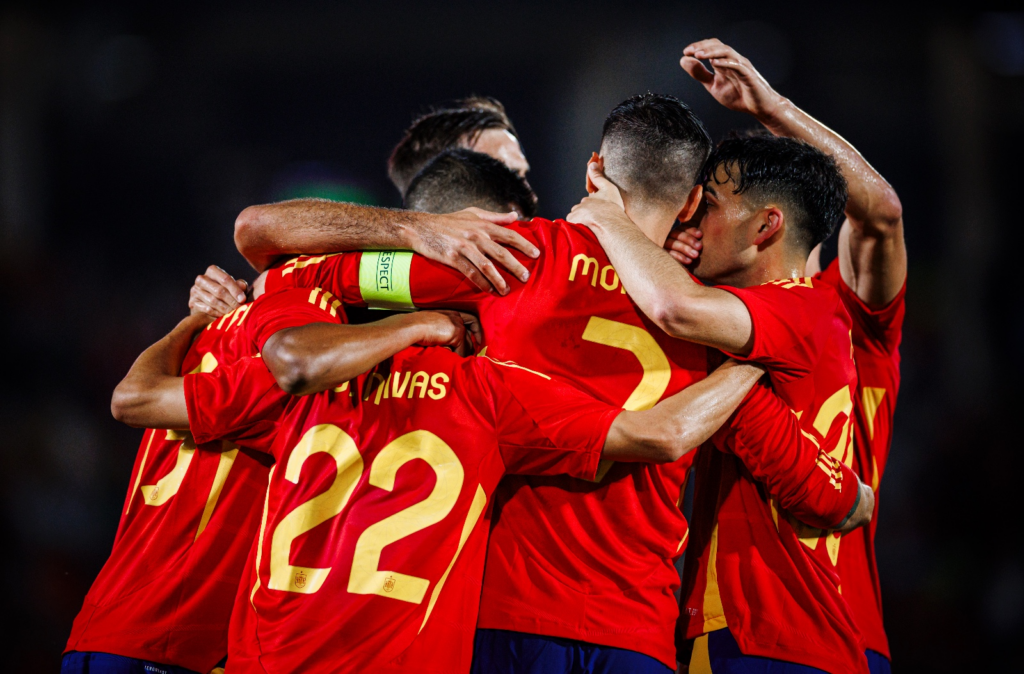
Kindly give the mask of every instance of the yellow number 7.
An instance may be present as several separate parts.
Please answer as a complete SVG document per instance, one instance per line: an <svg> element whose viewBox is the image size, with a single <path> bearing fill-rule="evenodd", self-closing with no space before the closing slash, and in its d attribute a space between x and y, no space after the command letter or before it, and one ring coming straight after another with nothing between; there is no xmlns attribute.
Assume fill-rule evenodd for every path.
<svg viewBox="0 0 1024 674"><path fill-rule="evenodd" d="M664 352L655 340L647 331L640 327L595 316L591 316L583 334L583 340L628 351L636 357L640 364L643 372L641 380L622 406L624 410L635 411L650 409L657 403L668 388L671 376L671 366ZM600 482L613 465L613 461L601 460L594 482Z"/></svg>

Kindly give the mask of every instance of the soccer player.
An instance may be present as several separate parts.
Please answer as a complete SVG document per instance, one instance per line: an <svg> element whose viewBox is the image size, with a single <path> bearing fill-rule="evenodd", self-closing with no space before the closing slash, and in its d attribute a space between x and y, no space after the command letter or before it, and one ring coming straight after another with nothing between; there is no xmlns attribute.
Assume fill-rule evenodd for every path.
<svg viewBox="0 0 1024 674"><path fill-rule="evenodd" d="M142 438L112 553L87 594L66 646L62 672L127 673L155 666L153 671L208 672L227 654L227 624L243 567L259 527L260 506L267 482L269 461L242 444L198 441L190 434L151 425ZM338 302L321 291L303 291L282 294L242 306L206 327L193 343L181 342L169 355L175 367L180 363L183 372L210 372L279 343L277 332L313 322L339 322ZM461 339L460 320L449 314L427 313L389 319L395 329L434 327L437 334L430 344L446 344L452 339ZM349 344L344 358L335 358L330 373L342 381L365 370L359 358L363 352L381 348L381 336L364 331L358 334L368 345ZM116 418L131 423L137 418L138 394L129 386L118 387L111 406ZM266 319L258 325L247 318L253 306L261 306ZM314 368L306 376L323 374ZM202 315L191 320L202 323Z"/></svg>
<svg viewBox="0 0 1024 674"><path fill-rule="evenodd" d="M753 137L725 140L710 154L694 192L704 192L705 209L699 220L704 248L693 269L700 278L720 287L702 286L630 221L620 204L618 188L593 161L588 174L599 192L575 207L569 218L586 224L596 233L631 296L646 315L669 334L767 365L775 390L799 417L802 428L837 462L852 465L852 405L857 383L850 339L851 320L834 288L804 277L808 252L833 231L847 201L847 185L834 160L810 145L787 138ZM687 560L684 599L686 638L696 639L690 666L692 672L768 671L769 667L843 674L869 670L852 613L841 593L837 568L840 532L815 530L789 517L734 457L707 447L695 459L694 543L698 554Z"/></svg>
<svg viewBox="0 0 1024 674"><path fill-rule="evenodd" d="M406 349L381 368L319 394L295 399L282 395L267 367L281 362L310 374L285 376L294 391L317 391L337 382L338 369L325 364L339 358L351 370L352 333L361 334L371 326L316 324L276 332L260 358L250 357L207 373L179 376L175 360L206 321L192 316L140 357L121 386L133 390L132 422L190 430L200 444L230 438L275 458L257 545L250 554L252 575L237 595L227 671L308 672L469 671L493 489L505 473L568 474L593 480L601 457L621 461L674 461L723 423L761 376L760 369L729 363L698 384L648 410L631 412L597 401L541 373L483 357L463 359L443 349ZM293 289L261 296L243 317L263 335L274 330L274 308L309 292ZM785 436L799 437L799 429L783 405L763 383L750 399L781 418ZM343 311L324 291L316 291L315 302ZM400 344L394 341L371 356L376 359Z"/></svg>
<svg viewBox="0 0 1024 674"><path fill-rule="evenodd" d="M834 155L850 187L845 219L839 234L839 257L818 276L820 246L813 251L807 274L835 286L853 320L853 343L858 375L858 390L854 400L854 466L860 476L877 491L892 441L892 418L899 386L899 345L905 306L904 300L907 265L901 205L894 190L849 143L773 90L745 57L715 39L692 44L684 53L683 66L721 102L732 109L752 115L775 135L798 138ZM880 591L874 551L874 524L869 528L850 533L840 549L839 566L845 595L865 641L872 672L888 671L889 650L882 621ZM705 57L723 61L712 74L691 57L699 49ZM686 234L673 239L686 241Z"/></svg>
<svg viewBox="0 0 1024 674"><path fill-rule="evenodd" d="M892 419L899 387L899 349L904 314L907 261L900 200L891 186L847 141L773 90L747 59L718 40L706 40L687 47L681 65L721 103L731 109L751 115L775 135L800 139L833 155L849 185L849 196L845 209L846 218L839 232L838 256L822 274L819 260L821 244L813 250L805 273L835 287L853 321L852 338L859 384L854 400L854 469L877 492L886 464L892 439ZM872 673L888 672L890 655L882 619L881 596L874 548L875 518L870 528L857 529L843 538L838 565L844 593L864 640ZM670 250L678 260L689 264L700 252L699 237L686 230L670 234ZM699 48L705 57L723 60L712 74L692 56Z"/></svg>
<svg viewBox="0 0 1024 674"><path fill-rule="evenodd" d="M515 129L502 104L495 99L487 97L472 97L455 102L455 107L438 109L417 118L407 130L392 152L387 164L388 176L404 198L412 179L434 156L449 148L465 148L494 157L525 178L529 165L523 153Z"/></svg>
<svg viewBox="0 0 1024 674"><path fill-rule="evenodd" d="M679 506L689 461L659 466L605 462L591 485L568 477L510 477L498 492L500 512L490 542L477 641L477 671L527 671L513 653L536 653L537 666L564 667L574 656L634 671L664 671L675 668L674 628L678 610L673 591L680 581L673 565L689 535ZM669 338L640 313L621 287L618 275L595 237L585 227L537 219L510 226L543 251L537 259L523 258L529 269L528 282L511 282L508 296L482 292L458 274L417 256L403 253L365 253L360 257L300 258L271 272L265 286L320 284L349 303L388 307L441 306L478 311L487 339L487 355L564 378L603 401L637 411L702 379L708 369L708 351L693 343ZM618 105L606 121L602 149L607 168L627 187L628 207L653 242L662 245L677 216L687 220L700 203L700 193L690 188L711 142L690 109L671 97L647 94ZM822 459L815 450L792 457L793 470L773 478L770 461L751 460L751 471L761 479L772 480L781 500L796 508L803 503L832 527L849 515L860 492L856 478L846 466L815 467ZM275 255L309 243L323 251L340 242L347 248L363 247L355 227L342 222L326 236L317 221L284 220L287 209L263 206L262 232L249 231L236 238L244 255L249 251L248 237L278 241L282 249L259 248L261 254ZM821 479L833 496L828 502L803 496L820 493L810 486Z"/></svg>

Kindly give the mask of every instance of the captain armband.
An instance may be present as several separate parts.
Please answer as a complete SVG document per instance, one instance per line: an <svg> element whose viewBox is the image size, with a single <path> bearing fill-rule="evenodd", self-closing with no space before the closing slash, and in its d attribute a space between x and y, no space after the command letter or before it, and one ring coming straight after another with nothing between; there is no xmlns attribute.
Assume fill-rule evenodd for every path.
<svg viewBox="0 0 1024 674"><path fill-rule="evenodd" d="M370 308L397 310L414 310L410 287L410 273L413 253L401 251L370 251L362 253L359 269L359 283L361 296Z"/></svg>

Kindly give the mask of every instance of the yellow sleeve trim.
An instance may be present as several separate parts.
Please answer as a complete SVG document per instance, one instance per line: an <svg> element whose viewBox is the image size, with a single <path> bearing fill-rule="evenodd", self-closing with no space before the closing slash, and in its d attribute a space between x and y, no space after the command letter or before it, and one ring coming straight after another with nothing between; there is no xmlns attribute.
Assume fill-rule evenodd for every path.
<svg viewBox="0 0 1024 674"><path fill-rule="evenodd" d="M370 308L377 308L399 310L415 309L411 296L410 283L412 252L386 251L372 251L362 253L359 270L359 281L361 296Z"/></svg>

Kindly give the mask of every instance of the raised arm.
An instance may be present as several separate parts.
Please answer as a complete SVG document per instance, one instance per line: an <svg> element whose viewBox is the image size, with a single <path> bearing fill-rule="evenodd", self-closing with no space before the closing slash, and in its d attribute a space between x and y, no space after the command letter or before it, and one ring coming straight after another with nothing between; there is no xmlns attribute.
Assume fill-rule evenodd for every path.
<svg viewBox="0 0 1024 674"><path fill-rule="evenodd" d="M182 378L179 374L180 367L195 335L212 320L204 314L194 314L183 320L167 335L144 351L134 363L126 376L114 390L111 403L111 411L115 419L130 426L136 427L187 430L189 425Z"/></svg>
<svg viewBox="0 0 1024 674"><path fill-rule="evenodd" d="M693 43L684 49L681 66L727 108L752 115L773 134L802 140L833 156L847 181L849 190L845 221L840 233L840 270L844 280L865 303L876 308L888 304L900 290L906 277L907 261L903 230L902 207L896 192L850 143L774 90L747 59L716 38ZM709 60L715 72L708 71L700 60Z"/></svg>
<svg viewBox="0 0 1024 674"><path fill-rule="evenodd" d="M588 178L597 190L595 194L582 200L568 217L569 221L587 225L599 240L629 296L645 314L667 334L739 355L750 354L753 344L753 326L751 317L742 301L729 292L698 284L685 269L678 264L666 250L655 245L629 218L622 207L617 187L607 179L598 163L592 161L588 167Z"/></svg>
<svg viewBox="0 0 1024 674"><path fill-rule="evenodd" d="M355 377L407 347L418 344L460 348L465 342L466 323L470 323L470 330L475 327L471 317L448 311L425 311L393 316L371 323L359 325L319 323L278 331L267 341L262 351L263 359L282 389L294 395L306 395L329 389Z"/></svg>
<svg viewBox="0 0 1024 674"><path fill-rule="evenodd" d="M730 417L765 371L761 366L728 360L704 379L659 403L649 410L624 412L617 417L610 428L605 444L602 458L617 461L637 461L663 463L675 461L710 438Z"/></svg>
<svg viewBox="0 0 1024 674"><path fill-rule="evenodd" d="M509 245L534 258L540 252L520 235L501 226L516 221L516 213L498 214L472 208L450 214L439 215L373 207L315 199L298 199L272 204L251 206L242 211L235 222L235 240L237 248L257 270L263 271L276 259L284 255L375 249L395 249L410 250L457 269L483 290L495 289L504 295L509 288L492 261L496 261L522 280L528 279L528 271L503 247Z"/></svg>

